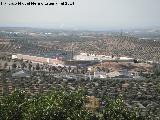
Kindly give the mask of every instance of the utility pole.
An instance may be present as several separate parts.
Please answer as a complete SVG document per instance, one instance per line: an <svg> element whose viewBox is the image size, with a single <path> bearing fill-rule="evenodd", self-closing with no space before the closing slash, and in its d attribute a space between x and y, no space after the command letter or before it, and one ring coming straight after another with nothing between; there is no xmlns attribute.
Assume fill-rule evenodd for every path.
<svg viewBox="0 0 160 120"><path fill-rule="evenodd" d="M123 37L123 29L121 29L120 36L121 37Z"/></svg>
<svg viewBox="0 0 160 120"><path fill-rule="evenodd" d="M73 60L73 41L71 47L71 51L72 57L71 55L71 60Z"/></svg>

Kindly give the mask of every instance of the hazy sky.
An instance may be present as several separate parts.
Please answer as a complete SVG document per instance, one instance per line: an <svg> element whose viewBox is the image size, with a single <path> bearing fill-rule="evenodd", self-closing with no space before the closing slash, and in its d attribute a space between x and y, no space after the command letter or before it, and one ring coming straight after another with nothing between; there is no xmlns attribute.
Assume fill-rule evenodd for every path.
<svg viewBox="0 0 160 120"><path fill-rule="evenodd" d="M76 5L72 6L59 6L61 5L55 6L0 6L0 26L14 26L35 27L55 28L70 29L105 29L118 28L116 29L123 28L129 28L155 26L160 26L160 0L64 0L65 1L74 1ZM63 0L33 0L31 1L38 2L43 1L51 2L55 1L56 2L62 2ZM15 2L19 0L1 0L0 3L1 1L10 2L8 1ZM18 1L23 1L27 2L32 0L20 0Z"/></svg>

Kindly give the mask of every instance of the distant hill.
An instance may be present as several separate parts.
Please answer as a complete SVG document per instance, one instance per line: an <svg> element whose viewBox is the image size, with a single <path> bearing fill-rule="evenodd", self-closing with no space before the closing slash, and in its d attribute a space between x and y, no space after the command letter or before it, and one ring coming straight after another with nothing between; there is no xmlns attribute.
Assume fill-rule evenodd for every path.
<svg viewBox="0 0 160 120"><path fill-rule="evenodd" d="M0 52L19 53L26 53L30 52L39 53L50 52L54 50L60 50L71 51L72 49L75 54L82 52L111 55L120 56L127 56L139 59L146 60L151 60L160 61L160 35L159 38L157 33L156 35L158 38L153 40L153 36L149 34L147 34L147 37L150 36L152 37L149 39L141 39L142 36L143 38L143 34L139 33L141 35L138 39L138 36L134 36L135 30L132 35L126 33L120 35L119 33L114 33L114 31L111 35L110 32L82 31L73 32L71 31L63 31L45 30L28 28L0 28L0 41L1 39L0 48ZM159 29L153 30L147 30L147 31L152 31L147 33L155 32L155 34L158 30ZM5 40L10 41L6 44ZM52 32L49 34L45 33L47 32ZM16 32L14 32L14 29L15 29ZM146 36L146 31L145 33Z"/></svg>
<svg viewBox="0 0 160 120"><path fill-rule="evenodd" d="M91 42L87 41L79 45L79 48L83 48L85 50L83 51L88 51L93 52L97 54L104 54L111 55L111 54L119 56L124 56L122 55L128 56L139 59L146 60L152 60L159 61L160 59L160 41L148 40L144 40L133 37L123 36L121 37L108 37L101 40L93 41Z"/></svg>

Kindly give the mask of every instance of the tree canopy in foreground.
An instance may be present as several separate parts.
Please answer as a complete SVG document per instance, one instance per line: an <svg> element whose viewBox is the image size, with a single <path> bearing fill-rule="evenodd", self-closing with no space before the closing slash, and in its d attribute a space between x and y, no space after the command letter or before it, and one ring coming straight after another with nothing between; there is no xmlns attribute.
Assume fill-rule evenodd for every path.
<svg viewBox="0 0 160 120"><path fill-rule="evenodd" d="M129 109L125 104L122 98L117 98L116 100L112 100L106 97L105 96L104 102L105 100L105 104L102 109L101 111L100 109L101 107L95 111L90 111L86 109L87 97L84 91L80 90L72 91L68 91L68 92L63 89L53 89L51 92L39 94L34 96L31 96L26 93L22 91L14 91L11 95L0 98L0 120L53 120L140 120L147 119L147 116L143 117L138 114L138 110L133 108L134 109Z"/></svg>

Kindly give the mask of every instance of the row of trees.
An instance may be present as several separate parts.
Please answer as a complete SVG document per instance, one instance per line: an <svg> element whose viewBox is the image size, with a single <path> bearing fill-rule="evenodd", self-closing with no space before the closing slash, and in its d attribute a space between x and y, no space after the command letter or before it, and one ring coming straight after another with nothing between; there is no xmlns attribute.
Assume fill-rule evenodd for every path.
<svg viewBox="0 0 160 120"><path fill-rule="evenodd" d="M106 97L105 98L105 103L104 108L100 111L101 106L97 111L92 112L88 110L87 110L86 106L87 102L86 96L84 91L80 90L72 91L68 92L63 89L58 89L58 90L54 88L51 92L35 95L37 96L31 96L22 91L17 91L13 92L10 96L3 96L0 100L0 120L36 120L34 119L41 120L142 120L147 118L139 115L138 110L139 109L128 109L124 102L122 98L117 98L116 100L112 100Z"/></svg>

